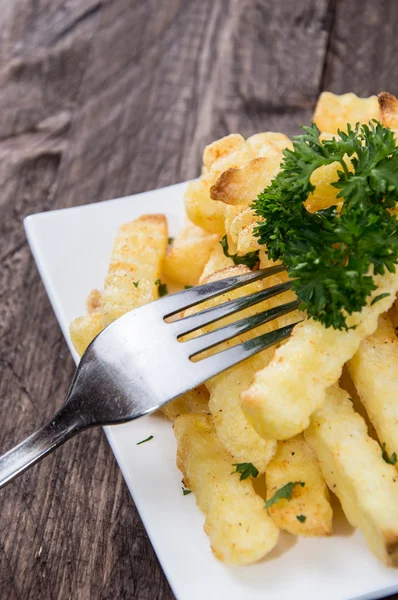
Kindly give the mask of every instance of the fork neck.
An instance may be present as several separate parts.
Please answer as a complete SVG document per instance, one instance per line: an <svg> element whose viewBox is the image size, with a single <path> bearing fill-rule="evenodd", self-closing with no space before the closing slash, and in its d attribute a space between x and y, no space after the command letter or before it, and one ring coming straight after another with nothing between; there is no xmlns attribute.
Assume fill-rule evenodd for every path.
<svg viewBox="0 0 398 600"><path fill-rule="evenodd" d="M90 423L85 422L81 416L81 412L77 408L73 399L69 399L65 403L50 421L41 428L15 447L10 450L0 457L0 488L4 486L22 473L68 440L80 431L90 426Z"/></svg>

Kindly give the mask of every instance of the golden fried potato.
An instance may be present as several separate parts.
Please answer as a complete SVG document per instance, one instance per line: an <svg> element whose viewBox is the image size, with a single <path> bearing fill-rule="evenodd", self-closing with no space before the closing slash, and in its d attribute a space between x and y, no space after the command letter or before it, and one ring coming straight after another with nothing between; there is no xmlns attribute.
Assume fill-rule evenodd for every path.
<svg viewBox="0 0 398 600"><path fill-rule="evenodd" d="M247 391L242 393L242 407L249 420L260 434L267 439L287 439L301 432L308 426L311 414L323 404L327 387L337 382L341 374L343 366L357 351L362 340L375 331L379 315L390 308L398 289L398 273L388 273L373 277L378 288L371 296L368 305L359 313L355 313L347 318L348 325L357 328L344 331L324 327L321 323L313 320L306 320L296 326L290 339L277 350L271 363L256 374L254 381ZM384 293L390 294L371 306L372 297Z"/></svg>
<svg viewBox="0 0 398 600"><path fill-rule="evenodd" d="M167 221L164 215L160 214L143 215L134 221L121 226L115 240L102 299L102 315L105 326L132 309L136 308L156 299L158 295L157 286L155 282L159 279L161 266L165 255L168 237L167 228Z"/></svg>
<svg viewBox="0 0 398 600"><path fill-rule="evenodd" d="M218 437L226 448L233 456L236 462L252 462L261 474L276 450L276 442L263 439L247 420L240 405L240 392L249 385L256 371L268 364L274 354L274 348L270 348L256 356L249 359L240 365L235 366L207 381L206 385L210 392L209 409L213 416L214 422ZM273 298L225 319L202 329L200 333L208 332L244 317L250 316L274 306L278 300ZM263 282L255 282L242 288L221 295L202 304L201 309L211 307L260 290L264 287ZM238 336L222 344L218 349L223 349L244 341L255 335L260 335L277 327L277 320L255 329L255 334L251 332ZM205 279L203 283L219 280L231 276L250 272L246 266L234 266L214 273ZM193 312L198 309L192 309L188 312Z"/></svg>
<svg viewBox="0 0 398 600"><path fill-rule="evenodd" d="M231 134L222 138L221 138L206 146L203 153L203 166L205 170L210 170L216 162L244 148L246 144L244 138L239 134Z"/></svg>
<svg viewBox="0 0 398 600"><path fill-rule="evenodd" d="M74 319L69 327L69 331L72 343L77 353L81 356L93 340L100 332L103 328L103 321L101 312L96 311L91 314Z"/></svg>
<svg viewBox="0 0 398 600"><path fill-rule="evenodd" d="M225 225L228 236L228 244L229 252L242 256L246 254L263 248L258 242L257 238L253 234L253 230L259 221L259 217L255 215L254 211L249 207L243 209L239 206L233 206L229 205L226 209Z"/></svg>
<svg viewBox="0 0 398 600"><path fill-rule="evenodd" d="M358 350L348 364L348 369L361 400L382 444L385 444L385 449L390 457L394 452L398 455L398 341L392 324L388 316L385 314L379 317L378 326L374 333L363 340Z"/></svg>
<svg viewBox="0 0 398 600"><path fill-rule="evenodd" d="M220 236L216 234L211 234L188 221L173 242L166 255L163 265L163 272L166 278L176 283L183 285L197 285L200 277L214 247L219 244Z"/></svg>
<svg viewBox="0 0 398 600"><path fill-rule="evenodd" d="M277 132L261 132L250 137L246 140L249 145L251 145L256 154L257 157L270 156L278 154L282 157L283 151L287 148L292 149L293 145L290 139L285 134Z"/></svg>
<svg viewBox="0 0 398 600"><path fill-rule="evenodd" d="M265 510L263 501L255 492L250 479L240 480L238 474L234 474L233 459L218 440L210 416L187 414L177 417L174 423L174 431L177 442L177 465L183 475L183 484L195 494L198 506L205 514L205 531L210 539L212 551L219 560L231 565L246 565L256 562L269 553L276 545L279 535L279 530Z"/></svg>
<svg viewBox="0 0 398 600"><path fill-rule="evenodd" d="M214 423L218 437L227 450L231 453L236 463L250 462L257 468L260 474L265 472L267 466L276 451L276 442L263 439L259 435L248 421L243 412L240 403L240 393L249 386L257 370L264 367L272 357L273 349L256 356L252 357L243 363L233 367L206 382L206 386L210 392L209 408L213 416Z"/></svg>
<svg viewBox="0 0 398 600"><path fill-rule="evenodd" d="M217 180L215 184L210 188L210 195L213 200L235 205L236 204L247 206L252 203L263 190L270 185L271 182L280 169L281 155L277 154L269 157L256 158L245 165L237 168L231 168L223 172Z"/></svg>
<svg viewBox="0 0 398 600"><path fill-rule="evenodd" d="M377 119L379 114L378 101L376 96L371 96L367 98L360 98L353 93L349 93L341 95L336 95L330 92L323 92L319 97L312 120L315 122L321 132L337 133L338 129L345 131L347 124L354 126L357 122L362 123L367 123L373 119Z"/></svg>
<svg viewBox="0 0 398 600"><path fill-rule="evenodd" d="M388 313L395 331L396 335L398 335L398 300L395 300L395 301Z"/></svg>
<svg viewBox="0 0 398 600"><path fill-rule="evenodd" d="M221 139L206 147L203 156L204 165L201 178L190 183L186 191L184 199L185 207L188 218L196 225L212 233L217 233L221 235L225 233L224 219L225 207L223 203L213 201L210 196L210 189L221 174L228 169L238 167L255 158L253 148L240 136L235 134Z"/></svg>
<svg viewBox="0 0 398 600"><path fill-rule="evenodd" d="M188 218L198 226L212 233L223 235L225 231L224 223L225 205L213 201L210 196L210 188L212 184L212 180L205 179L203 178L190 182L185 193L184 198L185 208Z"/></svg>
<svg viewBox="0 0 398 600"><path fill-rule="evenodd" d="M286 441L280 441L275 455L267 466L266 475L266 483L267 499L272 498L276 492L290 482L302 482L304 486L298 485L293 488L292 500L282 499L268 508L269 513L278 527L285 530L294 535L307 536L327 536L332 534L332 518L333 514L329 499L329 493L316 456L306 443L302 434Z"/></svg>
<svg viewBox="0 0 398 600"><path fill-rule="evenodd" d="M69 326L69 331L72 343L77 353L81 356L95 337L98 335L103 328L103 323L101 311L102 295L99 290L94 289L89 294L86 301L87 311L88 315L76 318Z"/></svg>
<svg viewBox="0 0 398 600"><path fill-rule="evenodd" d="M386 92L382 92L378 95L379 111L379 119L382 124L394 130L398 130L398 99L390 93Z"/></svg>
<svg viewBox="0 0 398 600"><path fill-rule="evenodd" d="M201 385L183 394L177 398L166 404L160 409L164 416L173 422L177 416L188 413L203 414L209 414L209 409L208 405L209 397L209 393L205 385Z"/></svg>
<svg viewBox="0 0 398 600"><path fill-rule="evenodd" d="M396 469L383 460L379 444L368 435L366 424L362 417L356 413L346 391L335 385L328 389L324 405L312 416L310 425L305 434L305 438L318 457L323 474L330 489L338 496L346 516L352 526L357 527L362 531L372 552L387 565L398 566L398 485Z"/></svg>
<svg viewBox="0 0 398 600"><path fill-rule="evenodd" d="M217 243L211 252L208 260L204 268L199 281L200 284L204 283L207 278L214 273L230 267L234 266L233 260L225 255L221 246L221 244Z"/></svg>
<svg viewBox="0 0 398 600"><path fill-rule="evenodd" d="M87 312L89 316L95 312L99 312L101 311L102 301L102 295L100 291L96 289L95 289L93 290L92 290L87 298L86 302Z"/></svg>
<svg viewBox="0 0 398 600"><path fill-rule="evenodd" d="M309 195L305 205L308 211L313 212L327 208L333 205L341 206L343 201L341 198L337 200L337 195L340 190L331 185L339 180L338 172L343 170L342 169L341 163L335 162L328 165L325 165L318 168L313 172L310 179L311 183L315 186L315 190ZM349 171L353 170L352 164L348 157L345 160Z"/></svg>

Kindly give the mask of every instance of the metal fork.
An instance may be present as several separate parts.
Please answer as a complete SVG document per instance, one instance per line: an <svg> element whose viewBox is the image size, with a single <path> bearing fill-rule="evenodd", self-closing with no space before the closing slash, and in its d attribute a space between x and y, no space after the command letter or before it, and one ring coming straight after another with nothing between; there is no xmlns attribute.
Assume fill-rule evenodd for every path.
<svg viewBox="0 0 398 600"><path fill-rule="evenodd" d="M89 346L81 359L64 404L49 422L21 443L0 457L0 489L27 469L80 431L92 426L122 423L148 414L158 409L168 402L217 374L288 337L296 323L277 329L196 361L191 359L223 342L296 309L299 302L293 301L270 309L184 341L185 335L291 289L292 282L285 282L183 317L179 313L204 301L285 270L282 265L209 283L165 297L130 312L118 319L101 332Z"/></svg>

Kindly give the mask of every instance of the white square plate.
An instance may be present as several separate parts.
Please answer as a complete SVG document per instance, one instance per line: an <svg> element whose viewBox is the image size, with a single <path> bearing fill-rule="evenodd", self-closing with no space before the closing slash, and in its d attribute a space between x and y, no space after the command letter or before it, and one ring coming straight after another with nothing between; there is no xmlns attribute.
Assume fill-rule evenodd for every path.
<svg viewBox="0 0 398 600"><path fill-rule="evenodd" d="M379 598L398 591L398 573L380 564L368 550L361 534L344 524L344 520L336 518L336 534L330 539L298 539L283 533L277 548L264 561L249 567L227 567L213 558L208 539L203 531L203 516L197 507L193 495L183 496L181 488L181 476L175 465L175 443L170 423L153 415L127 424L105 428L108 438L159 559L174 592L179 600L264 600L282 600L294 598L298 600L338 600ZM168 216L170 235L175 235L184 221L183 196L186 184L179 184L167 188L106 202L34 215L24 221L30 246L59 323L76 362L78 358L70 343L68 326L72 319L84 313L86 296L91 289L101 286L105 276L113 242L118 226L145 213L163 212ZM148 443L137 446L136 443L150 435L155 438Z"/></svg>

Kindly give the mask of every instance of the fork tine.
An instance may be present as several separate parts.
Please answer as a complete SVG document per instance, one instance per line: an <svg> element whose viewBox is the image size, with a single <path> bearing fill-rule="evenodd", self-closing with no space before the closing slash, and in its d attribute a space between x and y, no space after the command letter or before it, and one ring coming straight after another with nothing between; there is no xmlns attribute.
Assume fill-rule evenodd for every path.
<svg viewBox="0 0 398 600"><path fill-rule="evenodd" d="M197 362L200 364L201 377L204 381L256 354L276 344L289 337L294 327L301 321L295 323L258 336L252 339L208 357Z"/></svg>
<svg viewBox="0 0 398 600"><path fill-rule="evenodd" d="M213 307L205 309L192 315L183 318L170 324L173 326L178 336L185 335L225 317L250 307L284 292L292 288L293 283L290 281L265 289L230 301L225 302Z"/></svg>
<svg viewBox="0 0 398 600"><path fill-rule="evenodd" d="M211 332L199 336L184 342L191 358L200 353L237 336L286 314L298 308L300 302L296 300L270 309L235 322Z"/></svg>
<svg viewBox="0 0 398 600"><path fill-rule="evenodd" d="M238 275L224 279L205 284L170 295L157 300L157 305L163 312L164 318L171 317L181 311L194 306L206 300L217 296L221 294L241 287L250 283L273 275L285 270L285 266L281 264L271 267L241 275Z"/></svg>

